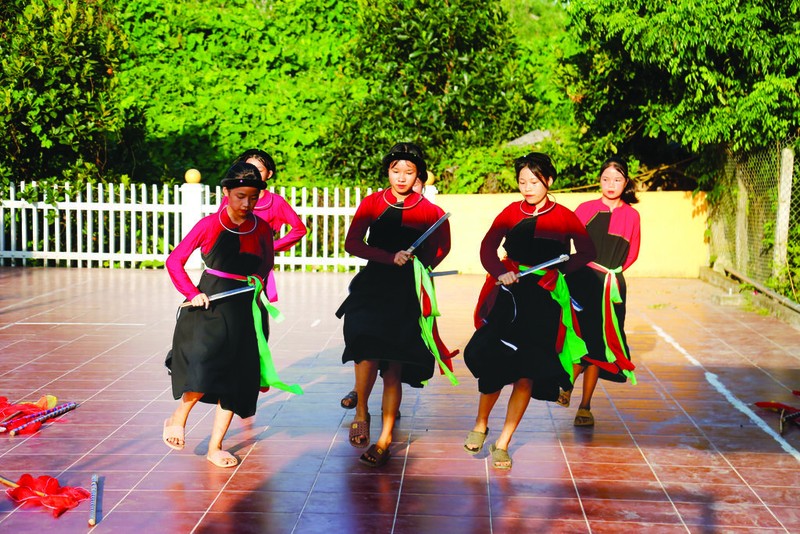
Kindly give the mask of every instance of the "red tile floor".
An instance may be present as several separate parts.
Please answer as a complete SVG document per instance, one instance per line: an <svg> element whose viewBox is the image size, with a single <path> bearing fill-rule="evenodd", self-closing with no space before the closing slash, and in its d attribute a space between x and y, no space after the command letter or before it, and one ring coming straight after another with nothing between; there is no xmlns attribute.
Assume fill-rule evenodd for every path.
<svg viewBox="0 0 800 534"><path fill-rule="evenodd" d="M199 404L189 421L186 449L177 453L161 443L161 425L175 405L163 365L180 299L164 271L0 268L0 394L16 402L50 394L81 405L28 437L0 435L0 475L16 480L24 472L56 476L63 485L89 487L93 472L101 476L98 532L374 533L635 532L800 532L800 427L777 434L777 415L752 406L758 399L800 404L790 391L800 388L800 331L754 310L716 305L713 296L722 291L698 280L630 279L628 329L639 384L601 383L592 404L597 423L592 430L571 425L579 398L578 387L571 408L533 401L509 449L515 464L510 472L492 470L484 453L472 458L462 450L463 439L472 425L477 404L476 384L459 358L455 367L462 384L454 387L438 375L425 390L406 389L390 463L379 471L361 465L346 436L352 413L339 408L339 399L352 385L352 367L341 365L341 323L333 316L352 276L344 274L277 273L285 322L273 325L271 344L282 379L304 385L304 396L273 392L261 395L257 415L246 421L235 419L226 444L242 461L236 469L219 469L205 460L212 411ZM471 311L482 277L461 275L437 280L443 317L439 325L448 344L462 348L471 334ZM56 519L40 508L18 508L6 498L0 499L0 532L86 532L89 502ZM508 392L504 392L489 428L500 429Z"/></svg>

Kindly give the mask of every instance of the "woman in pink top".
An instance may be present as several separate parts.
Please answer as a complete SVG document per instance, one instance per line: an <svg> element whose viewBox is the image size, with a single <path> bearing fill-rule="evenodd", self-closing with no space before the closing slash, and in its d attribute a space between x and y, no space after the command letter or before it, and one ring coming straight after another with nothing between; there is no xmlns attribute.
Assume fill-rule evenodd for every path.
<svg viewBox="0 0 800 534"><path fill-rule="evenodd" d="M306 235L307 230L305 225L297 214L284 198L265 189L262 193L254 209L254 213L260 218L268 223L275 233L279 233L283 225L287 225L291 228L285 236L274 239L274 249L276 253L290 249ZM267 182L276 176L276 166L274 160L267 152L257 149L250 149L241 154L234 163L242 162L252 164L259 169L263 181ZM224 208L227 204L227 198L223 198L220 209Z"/></svg>

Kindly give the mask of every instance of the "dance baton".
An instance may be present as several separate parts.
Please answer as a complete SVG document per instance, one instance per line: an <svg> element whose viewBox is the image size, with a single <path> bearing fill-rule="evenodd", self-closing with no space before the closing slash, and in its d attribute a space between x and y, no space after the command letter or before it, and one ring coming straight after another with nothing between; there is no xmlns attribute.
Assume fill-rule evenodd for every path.
<svg viewBox="0 0 800 534"><path fill-rule="evenodd" d="M3 419L0 423L1 424L9 423L11 422L23 413L22 411L17 411L13 413L12 413L4 418ZM2 427L0 427L0 432L4 432L2 431L6 430Z"/></svg>
<svg viewBox="0 0 800 534"><path fill-rule="evenodd" d="M522 272L518 275L517 279L521 278L538 270L543 269L568 261L570 257L568 254L562 254L562 255L532 267ZM497 281L495 285L502 285L503 282Z"/></svg>
<svg viewBox="0 0 800 534"><path fill-rule="evenodd" d="M16 427L10 431L10 435L14 436L26 427L35 423L44 421L62 414L74 409L79 405L73 402L59 406L47 411L48 412L21 425Z"/></svg>
<svg viewBox="0 0 800 534"><path fill-rule="evenodd" d="M90 516L88 520L88 524L90 527L96 525L97 506L98 490L98 486L99 476L93 473L91 481L91 495L90 512Z"/></svg>
<svg viewBox="0 0 800 534"><path fill-rule="evenodd" d="M214 294L208 297L209 302L221 299L238 294L243 293L249 292L254 290L254 286L246 286ZM192 306L191 301L180 304L179 308L183 308Z"/></svg>
<svg viewBox="0 0 800 534"><path fill-rule="evenodd" d="M31 413L5 421L1 427L0 425L0 433L1 433L18 428L23 424L40 417L47 416L68 406L70 404L68 403L37 412ZM17 416L23 412L17 412Z"/></svg>
<svg viewBox="0 0 800 534"><path fill-rule="evenodd" d="M448 212L441 217L429 228L415 241L412 244L406 251L410 254L417 248L442 224L452 215Z"/></svg>

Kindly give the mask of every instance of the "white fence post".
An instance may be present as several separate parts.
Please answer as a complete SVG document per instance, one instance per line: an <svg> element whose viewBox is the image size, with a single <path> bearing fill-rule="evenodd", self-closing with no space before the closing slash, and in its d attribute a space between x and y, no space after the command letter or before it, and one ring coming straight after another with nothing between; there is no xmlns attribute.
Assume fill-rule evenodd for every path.
<svg viewBox="0 0 800 534"><path fill-rule="evenodd" d="M199 183L200 179L200 173L195 169L188 169L185 174L186 183L181 185L181 236L184 238L203 216L202 210L203 200L202 196L204 186ZM185 266L186 269L202 269L202 262L199 250L196 250L190 257Z"/></svg>

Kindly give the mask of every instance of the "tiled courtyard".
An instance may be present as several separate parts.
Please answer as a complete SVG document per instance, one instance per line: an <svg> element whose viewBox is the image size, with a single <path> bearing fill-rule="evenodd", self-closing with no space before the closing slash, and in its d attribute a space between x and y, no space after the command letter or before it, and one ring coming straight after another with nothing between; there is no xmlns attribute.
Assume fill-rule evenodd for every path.
<svg viewBox="0 0 800 534"><path fill-rule="evenodd" d="M459 387L437 375L423 391L406 388L389 464L378 471L362 465L346 437L352 414L339 406L339 399L352 388L352 366L341 365L342 326L333 313L346 294L350 274L276 273L285 323L273 324L270 344L282 379L304 386L302 397L274 391L261 395L255 418L234 421L225 444L242 462L234 469L219 469L205 459L212 409L199 404L188 421L186 448L178 453L161 442L161 425L175 405L163 361L170 344L176 308L181 300L164 271L0 268L0 394L12 401L35 400L47 393L81 405L29 436L0 435L0 475L15 480L23 473L55 476L64 485L89 487L92 473L101 475L98 523L93 532L134 533L507 533L800 532L800 428L792 425L781 437L777 432L778 415L752 406L756 400L776 400L800 406L790 390L800 388L800 331L758 311L716 304L718 289L696 279L629 279L628 332L639 384L600 383L593 402L595 428L575 428L572 423L580 396L580 379L570 409L533 400L510 448L514 467L509 473L492 469L485 452L473 458L462 450L463 439L473 423L478 399L475 382L458 356L456 363ZM438 278L442 335L450 347L462 349L472 332L471 313L482 277L460 275ZM0 532L87 532L88 500L57 519L41 508L18 508L4 496L0 500ZM373 436L379 431L380 380L372 400ZM508 392L504 392L489 428L500 429Z"/></svg>

